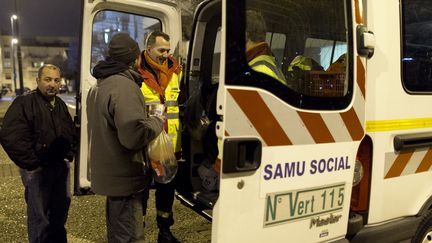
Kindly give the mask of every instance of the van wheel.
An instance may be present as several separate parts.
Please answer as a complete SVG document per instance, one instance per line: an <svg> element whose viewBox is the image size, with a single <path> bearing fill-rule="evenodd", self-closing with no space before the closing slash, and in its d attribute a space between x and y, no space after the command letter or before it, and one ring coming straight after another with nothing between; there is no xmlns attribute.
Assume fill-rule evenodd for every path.
<svg viewBox="0 0 432 243"><path fill-rule="evenodd" d="M432 243L432 210L430 210L423 219L419 225L419 226L412 240L413 243Z"/></svg>

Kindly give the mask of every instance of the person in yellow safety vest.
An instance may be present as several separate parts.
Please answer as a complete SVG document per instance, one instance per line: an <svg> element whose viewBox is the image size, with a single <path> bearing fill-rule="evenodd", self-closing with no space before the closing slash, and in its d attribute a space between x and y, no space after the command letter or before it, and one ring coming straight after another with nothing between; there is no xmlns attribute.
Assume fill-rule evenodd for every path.
<svg viewBox="0 0 432 243"><path fill-rule="evenodd" d="M292 60L288 67L288 71L294 71L297 69L305 71L309 71L316 70L314 71L320 70L324 70L322 66L320 66L320 64L313 59L302 55L298 55Z"/></svg>
<svg viewBox="0 0 432 243"><path fill-rule="evenodd" d="M144 79L141 88L145 101L146 105L161 103L165 105L166 109L166 117L165 128L171 140L177 159L180 159L181 145L181 126L179 118L179 113L178 98L180 91L180 82L182 75L181 67L173 57L169 53L171 48L169 35L160 31L154 31L148 35L145 50L141 52L138 63L138 71ZM157 215L157 224L159 229L158 238L158 243L163 243L180 242L171 233L170 228L174 222L172 209L174 198L174 180L166 184L155 182L156 192L155 192Z"/></svg>
<svg viewBox="0 0 432 243"><path fill-rule="evenodd" d="M288 67L288 71L294 71L296 66L298 68L301 70L307 71L311 71L312 69L312 59L310 58L305 57L301 55L298 55L292 60Z"/></svg>
<svg viewBox="0 0 432 243"><path fill-rule="evenodd" d="M270 49L269 45L265 42L266 34L266 24L264 18L261 13L253 10L246 10L246 58L250 67L255 71L263 73L268 75L276 79L282 83L287 85L284 75L277 66L275 59Z"/></svg>

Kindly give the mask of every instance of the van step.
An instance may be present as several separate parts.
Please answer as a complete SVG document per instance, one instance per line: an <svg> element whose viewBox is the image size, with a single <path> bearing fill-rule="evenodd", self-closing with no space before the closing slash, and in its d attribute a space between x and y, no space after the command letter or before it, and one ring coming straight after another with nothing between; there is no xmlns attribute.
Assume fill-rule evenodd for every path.
<svg viewBox="0 0 432 243"><path fill-rule="evenodd" d="M194 198L205 205L210 208L214 208L213 207L218 198L218 193L216 192L200 191L198 191L194 193Z"/></svg>
<svg viewBox="0 0 432 243"><path fill-rule="evenodd" d="M188 197L178 193L176 193L176 197L181 203L194 211L203 217L211 222L212 220L212 209L209 208L202 203L197 200L193 198Z"/></svg>

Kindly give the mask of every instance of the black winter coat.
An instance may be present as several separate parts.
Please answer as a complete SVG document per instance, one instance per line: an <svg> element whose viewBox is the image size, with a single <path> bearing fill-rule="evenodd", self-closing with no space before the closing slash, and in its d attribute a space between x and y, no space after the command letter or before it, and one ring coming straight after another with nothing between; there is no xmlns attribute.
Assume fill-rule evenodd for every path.
<svg viewBox="0 0 432 243"><path fill-rule="evenodd" d="M68 159L70 162L73 158L77 141L76 130L66 105L60 98L55 97L55 103L54 107L43 96L37 89L25 95L20 96L15 99L9 108L5 115L2 127L0 131L0 141L4 149L13 162L21 168L29 170L33 170L40 166L47 165Z"/></svg>

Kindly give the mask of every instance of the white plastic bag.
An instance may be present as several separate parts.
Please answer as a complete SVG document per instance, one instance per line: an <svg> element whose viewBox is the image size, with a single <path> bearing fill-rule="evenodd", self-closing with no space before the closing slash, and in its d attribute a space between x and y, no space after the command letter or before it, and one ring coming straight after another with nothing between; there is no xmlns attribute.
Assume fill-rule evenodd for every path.
<svg viewBox="0 0 432 243"><path fill-rule="evenodd" d="M176 158L174 153L172 144L168 135L165 131L162 131L159 136L149 143L148 148L148 152L151 163L150 164L153 172L154 180L160 183L164 184L168 183L175 177L177 170L178 166Z"/></svg>

